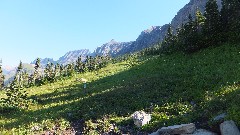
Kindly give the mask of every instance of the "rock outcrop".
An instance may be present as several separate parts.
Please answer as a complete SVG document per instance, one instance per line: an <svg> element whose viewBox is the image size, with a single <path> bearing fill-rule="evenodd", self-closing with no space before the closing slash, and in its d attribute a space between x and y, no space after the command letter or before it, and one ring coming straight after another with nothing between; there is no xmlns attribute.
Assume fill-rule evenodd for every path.
<svg viewBox="0 0 240 135"><path fill-rule="evenodd" d="M43 68L47 65L48 62L56 64L56 63L63 64L65 65L76 61L79 56L82 56L82 59L85 59L86 56L91 54L89 50L87 49L82 49L80 50L70 51L65 54L65 55L61 57L56 61L54 59L50 58L43 58L45 59L40 58L41 62L42 69ZM31 63L31 64L35 64L36 60L36 59L32 62Z"/></svg>
<svg viewBox="0 0 240 135"><path fill-rule="evenodd" d="M140 35L138 37L134 42L117 42L113 40L97 48L94 52L94 54L105 54L107 53L113 55L111 56L116 56L141 50L145 48L150 47L159 43L164 39L166 33L169 26L169 24L166 24L162 26L153 26L149 29L142 31ZM179 27L183 24L187 22L188 22L188 17L190 13L195 19L195 13L198 8L203 14L204 12L205 6L207 2L207 0L192 0L181 9L179 11L170 23L173 29L174 30ZM220 10L221 6L221 0L217 0L218 5Z"/></svg>
<svg viewBox="0 0 240 135"><path fill-rule="evenodd" d="M92 54L92 55L96 56L94 55L104 55L102 56L110 55L114 57L115 56L124 54L130 51L129 50L130 46L134 43L132 42L118 42L113 39L110 42L106 43L101 46L96 48Z"/></svg>
<svg viewBox="0 0 240 135"><path fill-rule="evenodd" d="M234 122L235 121L230 120L232 121L226 121L220 124L220 127L221 135L240 135L239 129L237 127Z"/></svg>
<svg viewBox="0 0 240 135"><path fill-rule="evenodd" d="M46 67L45 66L48 62L55 63L57 62L53 60L55 59L51 58L40 58L41 63L40 63L42 67ZM35 64L37 59L36 59L29 64Z"/></svg>
<svg viewBox="0 0 240 135"><path fill-rule="evenodd" d="M195 13L198 8L202 13L204 13L205 7L206 4L208 0L190 0L190 2L183 7L183 8L179 10L175 17L172 19L171 24L173 29L175 29L181 26L181 25L186 23L187 21L188 23L188 17L190 13L194 19L195 17ZM217 3L220 11L221 8L221 0L217 0Z"/></svg>
<svg viewBox="0 0 240 135"><path fill-rule="evenodd" d="M70 51L65 54L64 56L60 57L58 61L57 62L57 63L62 64L68 64L76 61L79 56L81 56L83 60L87 55L90 55L91 54L89 50L90 49L82 49L80 50Z"/></svg>

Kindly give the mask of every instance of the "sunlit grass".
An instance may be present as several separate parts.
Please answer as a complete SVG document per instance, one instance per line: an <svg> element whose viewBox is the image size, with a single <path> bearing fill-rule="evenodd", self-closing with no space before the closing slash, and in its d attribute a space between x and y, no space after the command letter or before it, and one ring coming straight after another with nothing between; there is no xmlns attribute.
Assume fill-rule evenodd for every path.
<svg viewBox="0 0 240 135"><path fill-rule="evenodd" d="M236 123L240 124L240 109L238 100L240 92L240 66L240 46L236 45L226 45L215 48L210 48L194 54L188 55L177 53L171 55L157 56L149 56L137 58L114 64L110 64L106 67L96 72L89 72L82 74L76 74L71 78L60 80L56 82L38 87L34 87L27 89L30 98L34 99L35 103L30 104L29 109L7 114L1 115L0 123L2 134L7 131L12 132L13 128L25 130L17 126L26 127L28 134L33 125L39 124L42 127L52 128L57 123L63 123L63 129L71 122L81 119L85 120L89 129L95 129L88 124L94 123L104 128L103 124L107 125L110 121L122 126L130 125L136 130L152 131L164 126L183 123L196 122L201 119L210 120L215 116L220 113L226 112L228 115L226 119L233 119ZM140 129L135 129L130 117L133 111L143 110L152 114L152 119L149 124ZM76 78L84 78L88 80L86 89L83 88L83 84ZM107 120L102 121L103 118Z"/></svg>

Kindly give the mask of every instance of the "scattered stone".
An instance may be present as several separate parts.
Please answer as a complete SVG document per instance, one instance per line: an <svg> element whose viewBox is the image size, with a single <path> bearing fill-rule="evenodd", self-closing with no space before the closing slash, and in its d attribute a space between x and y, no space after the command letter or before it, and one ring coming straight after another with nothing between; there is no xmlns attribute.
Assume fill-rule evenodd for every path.
<svg viewBox="0 0 240 135"><path fill-rule="evenodd" d="M135 125L138 127L140 127L146 124L148 124L151 119L151 115L146 113L143 111L137 111L135 112L131 115L131 116L133 120Z"/></svg>
<svg viewBox="0 0 240 135"><path fill-rule="evenodd" d="M213 118L214 121L224 120L223 119L228 115L225 113L223 113Z"/></svg>
<svg viewBox="0 0 240 135"><path fill-rule="evenodd" d="M184 124L171 126L165 127L163 127L159 130L157 131L161 134L160 135L164 134L165 135L167 133L171 135L178 134L192 134L196 129L195 124L191 123L189 124Z"/></svg>
<svg viewBox="0 0 240 135"><path fill-rule="evenodd" d="M203 129L199 129L195 131L192 135L217 135L217 134L207 130Z"/></svg>
<svg viewBox="0 0 240 135"><path fill-rule="evenodd" d="M240 135L239 129L237 127L234 122L235 121L229 120L231 121L224 121L224 122L220 124L220 127L221 135Z"/></svg>

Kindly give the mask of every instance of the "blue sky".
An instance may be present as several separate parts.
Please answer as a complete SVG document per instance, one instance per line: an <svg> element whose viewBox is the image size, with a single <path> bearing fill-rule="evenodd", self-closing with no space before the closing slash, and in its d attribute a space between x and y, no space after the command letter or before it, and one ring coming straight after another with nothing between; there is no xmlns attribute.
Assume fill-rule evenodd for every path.
<svg viewBox="0 0 240 135"><path fill-rule="evenodd" d="M97 47L113 39L120 42L134 41L142 31L151 27L152 26L160 26L170 22L172 18L176 15L177 11L190 1L188 0L117 0L0 0L0 57L3 61L3 65L8 65L17 66L20 60L27 63L31 62L37 57L45 58L46 57L53 58L56 60L67 52L73 50L77 50L86 48L92 51Z"/></svg>

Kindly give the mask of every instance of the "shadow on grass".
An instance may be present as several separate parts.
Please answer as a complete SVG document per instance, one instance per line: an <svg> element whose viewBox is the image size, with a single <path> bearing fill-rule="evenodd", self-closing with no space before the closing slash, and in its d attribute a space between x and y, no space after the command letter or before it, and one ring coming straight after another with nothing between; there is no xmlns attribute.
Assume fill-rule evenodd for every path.
<svg viewBox="0 0 240 135"><path fill-rule="evenodd" d="M188 59L184 57L183 61L176 61L170 62L175 59L171 58L168 63L164 63L163 59L151 60L145 63L114 75L110 76L88 83L87 89L83 89L83 84L74 84L68 87L63 87L49 94L45 94L38 96L34 96L39 102L38 104L45 107L35 111L27 110L23 112L6 115L5 118L11 119L15 119L15 121L4 124L4 127L9 128L17 127L19 125L23 125L28 124L34 121L40 122L47 119L58 119L63 118L72 121L76 121L80 119L86 120L93 119L99 119L105 116L129 116L134 112L140 110L146 110L150 107L152 102L155 105L162 106L166 103L186 102L191 103L193 100L199 109L195 109L198 111L206 108L202 108L201 103L203 102L207 105L211 105L212 103L205 100L205 91L215 91L227 85L227 82L231 76L225 76L220 72L224 69L212 71L217 68L213 66L205 67L204 62L201 66L193 60L189 65L187 63ZM239 78L232 78L231 81L239 81ZM230 65L224 65L229 67L229 73L233 67ZM173 63L177 65L174 68ZM156 66L160 64L163 66ZM62 89L65 91L58 91ZM200 115L196 117L202 117Z"/></svg>

